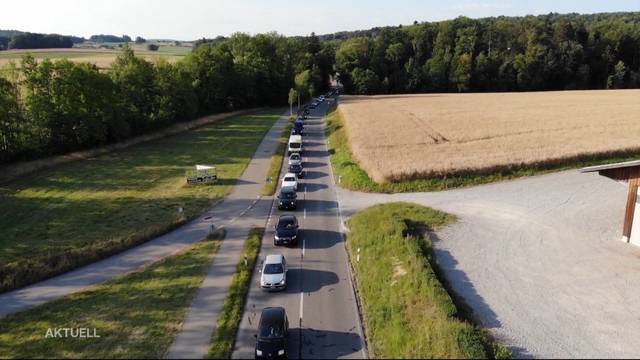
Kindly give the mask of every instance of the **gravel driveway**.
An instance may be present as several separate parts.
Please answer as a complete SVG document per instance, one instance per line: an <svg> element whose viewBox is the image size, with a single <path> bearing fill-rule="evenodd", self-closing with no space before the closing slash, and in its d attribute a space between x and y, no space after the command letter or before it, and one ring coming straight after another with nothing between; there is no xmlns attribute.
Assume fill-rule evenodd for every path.
<svg viewBox="0 0 640 360"><path fill-rule="evenodd" d="M435 240L436 256L454 290L473 310L476 317L500 339L512 348L516 357L609 357L640 357L640 343L637 339L640 333L640 249L619 241L626 197L626 187L596 174L581 174L574 170L494 184L435 193L368 194L339 190L340 207L345 216L375 203L393 201L410 201L458 215L458 222L438 232Z"/></svg>

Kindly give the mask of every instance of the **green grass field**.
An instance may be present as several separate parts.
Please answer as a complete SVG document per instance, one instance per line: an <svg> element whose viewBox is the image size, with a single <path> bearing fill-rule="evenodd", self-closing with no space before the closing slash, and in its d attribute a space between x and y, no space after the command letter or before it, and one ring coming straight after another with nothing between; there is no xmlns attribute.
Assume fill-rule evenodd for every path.
<svg viewBox="0 0 640 360"><path fill-rule="evenodd" d="M14 288L98 259L162 233L201 213L211 205L213 201L226 195L238 176L243 172L265 134L279 117L282 109L274 109L259 114L239 116L171 137L90 159L77 161L0 186L0 290ZM215 165L220 179L216 185L187 186L184 175L185 171L197 163ZM184 208L184 213L178 213L178 207Z"/></svg>
<svg viewBox="0 0 640 360"><path fill-rule="evenodd" d="M329 147L330 157L335 176L339 179L341 187L357 191L390 193L407 192L438 191L449 189L483 184L548 173L556 171L566 170L605 163L621 162L640 159L640 154L633 154L626 156L613 156L609 155L586 157L580 160L570 160L560 163L515 167L488 174L475 174L417 179L394 182L379 183L370 178L366 171L362 169L351 153L347 134L343 125L343 120L338 111L334 110L325 117L325 130Z"/></svg>
<svg viewBox="0 0 640 360"><path fill-rule="evenodd" d="M483 330L462 319L452 299L440 281L435 270L436 264L433 258L430 239L426 236L426 229L435 230L456 220L453 216L414 204L404 203L391 203L371 207L355 214L348 221L347 245L361 303L369 353L372 358L465 358L510 357L510 351L504 347L493 343Z"/></svg>
<svg viewBox="0 0 640 360"><path fill-rule="evenodd" d="M264 232L264 228L254 228L250 232L243 249L243 255L246 255L248 262L246 267L242 256L236 267L236 271L233 276L232 283L226 296L221 312L218 317L215 331L212 338L206 358L213 359L230 359L236 335L241 318L247 294L249 290L249 283L255 264L260 247L262 238Z"/></svg>
<svg viewBox="0 0 640 360"><path fill-rule="evenodd" d="M189 305L202 281L207 268L218 249L222 233L196 243L180 253L133 273L33 309L0 319L0 358L163 358L178 332ZM46 338L47 331L51 328L89 328L92 335L94 329L99 338Z"/></svg>
<svg viewBox="0 0 640 360"><path fill-rule="evenodd" d="M109 67L109 66L121 52L117 48L113 50L107 49L75 48L70 49L46 49L20 50L0 51L0 68L12 61L19 65L23 55L30 54L36 59L41 60L45 59L56 60L64 58L74 62L88 62L96 64L99 68L104 69ZM160 58L164 58L171 62L177 61L183 58L192 51L190 47L182 47L161 45L157 51L150 51L146 49L146 45L134 45L130 45L137 55L152 61Z"/></svg>

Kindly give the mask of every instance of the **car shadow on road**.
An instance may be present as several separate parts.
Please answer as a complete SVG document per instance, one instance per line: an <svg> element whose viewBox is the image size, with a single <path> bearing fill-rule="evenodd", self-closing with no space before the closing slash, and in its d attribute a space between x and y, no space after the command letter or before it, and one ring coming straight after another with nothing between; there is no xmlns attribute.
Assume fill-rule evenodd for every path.
<svg viewBox="0 0 640 360"><path fill-rule="evenodd" d="M326 200L304 199L304 207L308 213L313 213L330 214L329 212L333 211L337 211L337 202L335 201ZM298 209L302 210L302 206Z"/></svg>
<svg viewBox="0 0 640 360"><path fill-rule="evenodd" d="M320 162L304 162L303 166L304 166L305 169L314 168L325 166L326 166L326 163Z"/></svg>
<svg viewBox="0 0 640 360"><path fill-rule="evenodd" d="M310 171L306 170L304 174L303 179L308 180L318 179L327 176L327 173L318 171Z"/></svg>
<svg viewBox="0 0 640 360"><path fill-rule="evenodd" d="M291 341L289 343L289 358L334 358L340 358L352 355L362 350L362 339L356 332L346 332L322 330L318 330L311 328L306 328L291 328L290 333Z"/></svg>
<svg viewBox="0 0 640 360"><path fill-rule="evenodd" d="M305 240L305 249L323 249L330 248L339 243L342 242L342 237L340 233L336 231L323 230L315 229L303 229L302 235Z"/></svg>
<svg viewBox="0 0 640 360"><path fill-rule="evenodd" d="M329 187L325 184L315 183L305 183L306 191L309 192L315 192L321 190L326 189Z"/></svg>
<svg viewBox="0 0 640 360"><path fill-rule="evenodd" d="M307 158L314 158L327 157L329 154L329 152L325 150L304 150L303 155Z"/></svg>
<svg viewBox="0 0 640 360"><path fill-rule="evenodd" d="M287 281L290 285L287 286L286 293L298 293L302 292L307 293L312 293L318 291L324 287L333 285L339 282L338 276L333 272L320 270L301 268L289 268L287 271Z"/></svg>

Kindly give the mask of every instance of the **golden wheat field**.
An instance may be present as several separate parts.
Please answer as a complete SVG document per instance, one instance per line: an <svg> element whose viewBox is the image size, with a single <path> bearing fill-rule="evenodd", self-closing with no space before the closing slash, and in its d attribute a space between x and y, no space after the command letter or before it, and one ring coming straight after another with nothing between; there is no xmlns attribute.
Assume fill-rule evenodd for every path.
<svg viewBox="0 0 640 360"><path fill-rule="evenodd" d="M516 165L528 165L557 162L584 156L640 150L640 90L604 90L514 93L434 94L379 96L342 96L338 110L343 118L354 157L373 179L379 182L457 174L487 172Z"/></svg>

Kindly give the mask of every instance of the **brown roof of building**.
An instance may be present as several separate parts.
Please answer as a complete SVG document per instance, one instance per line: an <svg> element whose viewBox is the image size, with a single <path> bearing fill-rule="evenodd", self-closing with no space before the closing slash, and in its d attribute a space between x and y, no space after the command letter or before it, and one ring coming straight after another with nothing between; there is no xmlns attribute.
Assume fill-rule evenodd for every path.
<svg viewBox="0 0 640 360"><path fill-rule="evenodd" d="M604 170L619 169L623 168L640 167L640 160L633 160L635 161L630 161L618 163L607 164L588 167L583 168L578 171L584 173L595 172Z"/></svg>

